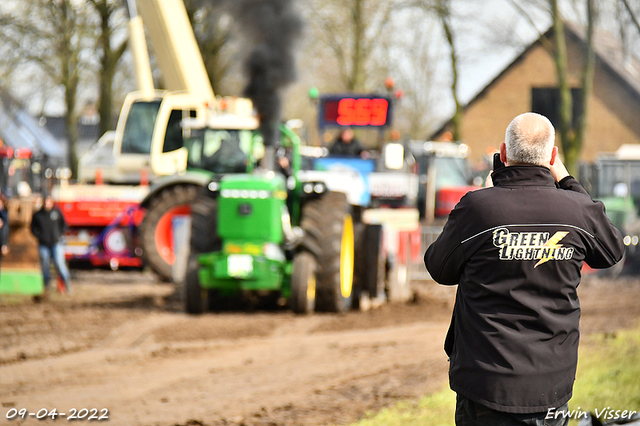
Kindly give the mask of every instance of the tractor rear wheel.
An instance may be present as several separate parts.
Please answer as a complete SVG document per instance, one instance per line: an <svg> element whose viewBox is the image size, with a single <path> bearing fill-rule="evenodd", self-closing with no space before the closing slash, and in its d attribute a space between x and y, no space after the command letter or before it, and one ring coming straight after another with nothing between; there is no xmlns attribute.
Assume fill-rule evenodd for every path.
<svg viewBox="0 0 640 426"><path fill-rule="evenodd" d="M376 298L383 296L385 291L386 265L386 260L382 245L382 225L370 224L365 227L364 233L363 244L361 248L364 252L365 266L366 264L366 287L371 297Z"/></svg>
<svg viewBox="0 0 640 426"><path fill-rule="evenodd" d="M321 198L307 202L303 210L301 226L317 249L316 258L317 265L316 276L316 309L326 311L343 313L349 310L352 304L354 267L354 227L351 208L344 193L330 192Z"/></svg>
<svg viewBox="0 0 640 426"><path fill-rule="evenodd" d="M293 263L293 269L291 279L291 290L290 307L296 314L308 314L313 313L315 306L316 282L316 260L312 254L306 251L301 251L294 256Z"/></svg>
<svg viewBox="0 0 640 426"><path fill-rule="evenodd" d="M172 217L180 215L189 215L191 211L191 205L197 198L199 187L194 185L177 185L163 189L150 201L144 218L140 226L141 243L143 251L143 259L162 280L170 281L172 276L172 266L175 260L175 254L173 248L173 240Z"/></svg>

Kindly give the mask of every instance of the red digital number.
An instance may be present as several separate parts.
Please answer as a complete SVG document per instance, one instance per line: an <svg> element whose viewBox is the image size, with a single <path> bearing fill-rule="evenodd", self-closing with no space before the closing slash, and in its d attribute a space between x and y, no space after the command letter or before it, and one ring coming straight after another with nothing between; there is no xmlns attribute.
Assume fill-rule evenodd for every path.
<svg viewBox="0 0 640 426"><path fill-rule="evenodd" d="M370 110L371 112L370 125L379 126L385 125L387 120L388 104L388 100L379 98L371 100Z"/></svg>
<svg viewBox="0 0 640 426"><path fill-rule="evenodd" d="M351 98L344 98L339 101L338 108L338 116L336 120L337 124L348 126L353 124L353 118L355 114L355 109L354 107L355 103L355 99Z"/></svg>
<svg viewBox="0 0 640 426"><path fill-rule="evenodd" d="M374 126L381 126L386 124L388 105L388 101L384 99L378 98L373 99L367 98L361 98L357 99L351 98L344 98L339 101L338 108L338 115L336 122L340 125L348 126L352 125L361 126L373 125Z"/></svg>

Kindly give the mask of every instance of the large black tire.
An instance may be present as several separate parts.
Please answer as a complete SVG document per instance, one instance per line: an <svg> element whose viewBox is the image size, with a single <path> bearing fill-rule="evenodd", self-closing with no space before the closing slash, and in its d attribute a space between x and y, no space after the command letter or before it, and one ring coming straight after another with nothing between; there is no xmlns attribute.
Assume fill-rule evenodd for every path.
<svg viewBox="0 0 640 426"><path fill-rule="evenodd" d="M365 226L363 244L360 248L364 253L364 261L366 266L364 280L366 289L372 298L376 298L384 295L385 290L386 268L386 261L382 245L382 225L374 225L370 224Z"/></svg>
<svg viewBox="0 0 640 426"><path fill-rule="evenodd" d="M301 251L294 256L293 263L293 269L291 279L291 297L289 301L290 307L296 314L312 314L315 308L316 280L316 259L312 254L306 251Z"/></svg>
<svg viewBox="0 0 640 426"><path fill-rule="evenodd" d="M355 248L355 259L356 263L355 268L354 287L353 308L361 310L366 310L379 305L386 300L385 288L386 272L386 261L382 245L382 225L372 224L364 224L360 223L356 225Z"/></svg>
<svg viewBox="0 0 640 426"><path fill-rule="evenodd" d="M185 278L184 289L185 311L190 314L198 315L204 313L207 309L209 304L208 295L208 291L203 289L200 285L198 275L199 266L196 255L192 254L190 257Z"/></svg>
<svg viewBox="0 0 640 426"><path fill-rule="evenodd" d="M187 275L185 284L185 295L191 295L191 300L185 296L185 309L188 313L199 314L208 310L215 311L220 310L222 305L218 291L211 289L206 291L200 287L199 280L195 286L199 266L196 259L199 254L217 251L221 249L222 243L217 232L217 200L208 196L204 188L199 191L197 199L191 205L190 263L187 274L193 269L196 269L192 276ZM189 279L191 279L191 290L189 290Z"/></svg>
<svg viewBox="0 0 640 426"><path fill-rule="evenodd" d="M161 191L150 201L144 218L140 226L141 245L143 250L142 257L146 264L163 280L170 281L172 276L172 265L168 263L160 252L163 248L158 247L156 240L156 229L162 217L169 211L174 208L185 205L191 205L196 199L200 188L195 185L183 184L169 187Z"/></svg>
<svg viewBox="0 0 640 426"><path fill-rule="evenodd" d="M351 309L353 292L354 254L354 239L353 220L351 214L351 208L344 193L330 192L321 198L307 202L303 208L301 226L310 240L310 246L317 248L315 253L317 265L316 276L316 310L343 313Z"/></svg>
<svg viewBox="0 0 640 426"><path fill-rule="evenodd" d="M220 251L222 246L222 242L218 236L217 227L217 200L202 194L191 205L191 233L190 242L191 252L199 254Z"/></svg>

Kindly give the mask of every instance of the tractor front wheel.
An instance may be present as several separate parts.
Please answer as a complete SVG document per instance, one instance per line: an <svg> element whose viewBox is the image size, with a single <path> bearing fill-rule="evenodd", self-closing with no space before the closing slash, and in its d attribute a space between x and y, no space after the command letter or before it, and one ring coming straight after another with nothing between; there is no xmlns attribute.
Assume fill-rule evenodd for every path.
<svg viewBox="0 0 640 426"><path fill-rule="evenodd" d="M188 263L184 286L185 297L184 295L186 313L192 314L202 314L207 310L209 302L208 299L208 290L203 289L200 285L198 274L199 266L196 255L191 255Z"/></svg>
<svg viewBox="0 0 640 426"><path fill-rule="evenodd" d="M302 251L295 255L293 262L293 270L291 278L291 291L290 306L293 311L298 314L308 314L313 313L315 306L316 282L316 261L312 254L306 251Z"/></svg>

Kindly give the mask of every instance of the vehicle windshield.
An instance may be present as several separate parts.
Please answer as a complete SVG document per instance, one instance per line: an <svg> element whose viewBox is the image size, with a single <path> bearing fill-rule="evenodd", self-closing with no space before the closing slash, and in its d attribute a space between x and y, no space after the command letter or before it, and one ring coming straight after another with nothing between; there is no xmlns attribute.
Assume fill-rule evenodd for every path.
<svg viewBox="0 0 640 426"><path fill-rule="evenodd" d="M132 104L125 125L122 140L121 152L132 154L150 154L155 123L161 103L160 101L152 101L150 102L136 102Z"/></svg>
<svg viewBox="0 0 640 426"><path fill-rule="evenodd" d="M191 137L186 139L185 144L189 152L188 159L188 167L202 169L217 173L243 173L247 171L247 163L252 145L253 132L249 130L205 129L201 130L192 130Z"/></svg>
<svg viewBox="0 0 640 426"><path fill-rule="evenodd" d="M434 157L434 165L436 169L436 190L447 187L459 187L468 185L467 166L465 158L441 157Z"/></svg>
<svg viewBox="0 0 640 426"><path fill-rule="evenodd" d="M597 198L629 195L634 198L640 197L640 162L634 161L612 161L601 163L598 169L598 179Z"/></svg>

